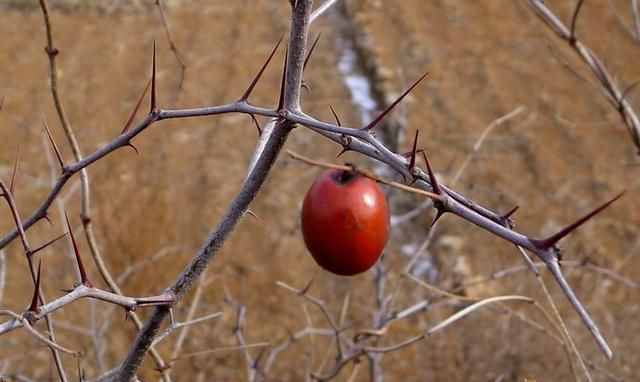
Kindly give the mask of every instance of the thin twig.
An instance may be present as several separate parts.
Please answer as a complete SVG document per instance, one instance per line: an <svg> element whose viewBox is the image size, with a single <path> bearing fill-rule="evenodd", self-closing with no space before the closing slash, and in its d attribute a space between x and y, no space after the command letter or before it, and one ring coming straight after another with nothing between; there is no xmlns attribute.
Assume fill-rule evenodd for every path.
<svg viewBox="0 0 640 382"><path fill-rule="evenodd" d="M178 83L177 92L181 91L183 85L187 67L186 63L182 55L177 48L172 35L170 26L165 13L164 7L161 0L155 0L155 4L159 11L163 25L170 47L171 51L173 52L177 62L180 67L180 75Z"/></svg>
<svg viewBox="0 0 640 382"><path fill-rule="evenodd" d="M638 150L640 156L640 120L635 111L628 101L622 97L622 92L613 77L606 69L599 58L582 42L575 35L575 27L576 19L582 0L578 3L570 30L542 0L529 0L529 4L536 15L554 32L561 38L566 41L590 70L601 85L601 90L622 118L634 144Z"/></svg>

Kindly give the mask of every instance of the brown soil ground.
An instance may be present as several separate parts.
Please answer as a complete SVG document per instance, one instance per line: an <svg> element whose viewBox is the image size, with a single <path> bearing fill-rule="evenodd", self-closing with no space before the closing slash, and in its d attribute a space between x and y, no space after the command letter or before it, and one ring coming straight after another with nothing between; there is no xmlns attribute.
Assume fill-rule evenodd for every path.
<svg viewBox="0 0 640 382"><path fill-rule="evenodd" d="M516 217L519 230L539 237L550 233L621 190L627 189L624 198L562 242L566 260L587 260L637 282L640 268L639 160L619 116L600 93L565 67L560 56L587 79L593 78L578 59L529 10L525 1L457 1L345 0L336 11L312 26L312 34L324 33L305 76L312 92L304 95L304 111L323 120L332 120L328 105L335 106L346 126L359 126L359 113L336 65L341 54L337 38L352 38L379 101L386 103L426 70L431 73L380 133L398 137L398 151L407 151L415 129L421 129L420 146L428 148L431 162L447 184L488 124L521 105L526 110L491 133L454 189L497 212L521 205ZM56 45L59 49L60 87L69 116L85 154L96 150L119 133L148 78L153 38L158 39L158 95L161 108L213 105L234 100L240 95L280 35L288 31L288 1L197 1L174 2L167 10L176 42L188 65L183 88L178 91L179 69L170 50L156 8L139 5L131 9L74 7L56 2L52 3ZM157 295L179 274L219 219L240 186L256 140L255 128L247 115L162 121L134 140L140 155L123 148L90 167L93 223L107 264L114 276L143 263L120 284L126 295ZM320 311L275 284L277 280L300 288L316 277L309 293L323 299L336 318L347 295L350 301L344 319L348 336L372 326L376 305L373 271L349 279L322 272L306 252L299 230L299 209L304 193L319 170L282 157L251 209L259 218L243 218L207 272L197 316L222 311L222 317L191 328L181 354L235 345L236 310L224 300L224 288L247 308L243 329L247 343L269 341L277 345L305 326L328 327ZM484 309L413 346L385 355L380 362L387 380L429 381L560 381L573 379L566 351L546 334L500 309ZM17 149L21 157L16 196L23 217L33 211L50 188L50 169L41 119L46 118L67 161L71 158L48 91L43 21L38 8L17 3L0 9L0 93L6 97L0 119L0 177L8 182ZM639 288L627 285L582 268L566 270L569 280L617 354L607 362L552 280L544 277L581 354L622 379L635 379L640 359ZM437 273L426 280L446 290L471 279L523 264L514 247L455 217L445 215L428 250ZM61 345L86 352L81 364L89 379L118 365L136 334L121 310L99 302L80 301L53 315ZM624 86L640 77L640 47L623 28L607 1L585 3L576 31ZM402 248L422 241L433 212L429 209L412 221L395 227L385 257L388 293L399 285L395 308L400 309L433 295L399 276L409 260ZM22 374L39 381L53 376L50 353L22 330L0 338L0 375ZM303 381L308 369L324 372L335 353L328 339L314 335L292 345L276 359L268 381ZM243 352L233 351L181 359L173 363L172 376L179 381L231 381L247 379ZM20 312L28 305L32 289L18 240L6 248L6 278L0 307ZM42 253L44 294L51 299L78 280L67 242L61 241ZM465 289L465 294L476 297L516 294L529 295L550 310L535 278L523 272ZM377 345L391 345L420 332L465 306L457 304L424 312L392 325ZM316 158L332 161L339 147L306 129L296 128L286 146ZM251 98L256 105L276 105L282 48ZM27 232L32 243L43 243L64 230L58 205L51 209L52 227L42 222ZM81 239L78 179L66 186L63 199ZM392 192L393 215L402 215L422 202L418 197ZM362 359L357 374L350 363L335 380L370 380L368 359ZM542 315L530 307L513 305L520 314L552 331ZM565 21L570 19L574 1L547 1ZM103 287L84 240L79 240L92 280ZM175 332L158 347L168 360L177 336ZM146 380L158 379L148 358L139 377ZM192 295L174 310L177 320L185 319ZM0 233L14 226L6 209L0 223ZM629 18L628 2L614 1L619 13ZM75 360L65 357L66 370L75 370ZM594 381L609 380L604 374L593 371ZM362 161L352 153L345 160ZM633 92L628 99L640 107ZM156 256L151 264L140 262Z"/></svg>

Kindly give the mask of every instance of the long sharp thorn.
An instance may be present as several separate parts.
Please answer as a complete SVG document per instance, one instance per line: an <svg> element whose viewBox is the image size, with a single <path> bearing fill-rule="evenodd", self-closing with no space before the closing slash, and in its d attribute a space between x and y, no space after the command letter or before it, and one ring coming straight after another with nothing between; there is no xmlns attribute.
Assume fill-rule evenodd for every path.
<svg viewBox="0 0 640 382"><path fill-rule="evenodd" d="M332 106L330 104L329 107L336 121L337 125L341 127L342 125L340 120L336 112ZM343 149L340 152L336 157L337 158L344 154L346 152L350 149L345 146L347 145L343 145Z"/></svg>
<svg viewBox="0 0 640 382"><path fill-rule="evenodd" d="M122 131L121 130L121 134L123 134L128 131L134 119L148 90L152 80L150 79L147 83L142 94L141 95L138 100Z"/></svg>
<svg viewBox="0 0 640 382"><path fill-rule="evenodd" d="M341 122L337 114L331 105L329 105L330 110L331 110L334 117L338 126L342 126Z"/></svg>
<svg viewBox="0 0 640 382"><path fill-rule="evenodd" d="M428 72L422 76L401 95L390 105L365 127L360 130L369 131L379 122L410 92L430 73Z"/></svg>
<svg viewBox="0 0 640 382"><path fill-rule="evenodd" d="M79 251L67 213L65 211L65 217L70 237L78 266L82 284L90 288L92 285L87 276Z"/></svg>
<svg viewBox="0 0 640 382"><path fill-rule="evenodd" d="M571 22L571 28L570 41L572 44L576 41L575 34L575 30L577 22L577 18L584 0L578 0L578 2L574 11Z"/></svg>
<svg viewBox="0 0 640 382"><path fill-rule="evenodd" d="M276 110L281 110L284 106L284 93L286 74L288 62L288 47L285 51L285 57L282 76L280 93L278 106Z"/></svg>
<svg viewBox="0 0 640 382"><path fill-rule="evenodd" d="M156 42L154 37L153 46L152 68L151 87L151 96L150 109L150 113L154 111L156 108Z"/></svg>
<svg viewBox="0 0 640 382"><path fill-rule="evenodd" d="M31 252L32 255L46 248L53 243L67 235L67 233L64 233L51 240L45 244L39 247Z"/></svg>
<svg viewBox="0 0 640 382"><path fill-rule="evenodd" d="M253 122L254 122L258 132L258 135L261 136L262 134L262 129L261 129L259 124L254 114L249 114Z"/></svg>
<svg viewBox="0 0 640 382"><path fill-rule="evenodd" d="M284 35L280 37L280 38L261 68L254 78L245 92L242 96L239 101L246 101L252 92L257 83L273 57L283 39Z"/></svg>
<svg viewBox="0 0 640 382"><path fill-rule="evenodd" d="M37 314L39 309L38 308L38 302L40 286L41 272L41 259L38 264L38 267L35 281L34 290L30 306L28 310Z"/></svg>
<svg viewBox="0 0 640 382"><path fill-rule="evenodd" d="M349 151L349 149L344 147L343 148L336 157L337 158L341 156L348 151Z"/></svg>
<svg viewBox="0 0 640 382"><path fill-rule="evenodd" d="M439 209L438 208L436 215L431 223L429 227L429 230L433 229L432 228L436 223L444 214L446 211Z"/></svg>
<svg viewBox="0 0 640 382"><path fill-rule="evenodd" d="M416 154L418 137L419 135L419 130L417 129L415 133L410 159L408 167L410 171L415 165Z"/></svg>
<svg viewBox="0 0 640 382"><path fill-rule="evenodd" d="M1 113L2 109L4 102L4 98L5 100L4 94L0 99L0 111Z"/></svg>
<svg viewBox="0 0 640 382"><path fill-rule="evenodd" d="M49 128L45 120L43 118L43 124L48 137L51 144L53 148L61 168L62 170L64 167L64 162L61 155L60 151L57 145L54 140Z"/></svg>
<svg viewBox="0 0 640 382"><path fill-rule="evenodd" d="M518 205L517 205L514 207L502 216L503 219L508 219L518 210L520 206Z"/></svg>
<svg viewBox="0 0 640 382"><path fill-rule="evenodd" d="M443 194L439 184L431 166L430 161L429 161L425 151L423 150L422 154L426 164L431 186L435 194L441 195Z"/></svg>
<svg viewBox="0 0 640 382"><path fill-rule="evenodd" d="M312 45L309 50L309 51L305 59L303 66L303 71L305 70L311 56L318 42L320 37L321 37L321 33L319 33L315 39Z"/></svg>
<svg viewBox="0 0 640 382"><path fill-rule="evenodd" d="M574 222L553 235L545 239L529 239L533 245L542 250L546 250L551 248L559 241L573 231L596 215L601 212L618 199L626 192L622 191L611 199L603 204L597 207Z"/></svg>
<svg viewBox="0 0 640 382"><path fill-rule="evenodd" d="M42 217L49 223L50 226L52 226L52 223L48 215L49 214L44 213L46 214Z"/></svg>
<svg viewBox="0 0 640 382"><path fill-rule="evenodd" d="M14 163L9 190L12 195L15 195L14 191L15 189L16 178L18 166L20 151L20 149L18 148L16 156Z"/></svg>

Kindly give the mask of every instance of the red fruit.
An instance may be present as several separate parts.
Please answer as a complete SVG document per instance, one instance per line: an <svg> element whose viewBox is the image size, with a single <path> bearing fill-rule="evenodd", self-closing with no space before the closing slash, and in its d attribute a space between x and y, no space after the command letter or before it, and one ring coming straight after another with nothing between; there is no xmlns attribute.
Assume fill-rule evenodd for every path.
<svg viewBox="0 0 640 382"><path fill-rule="evenodd" d="M339 170L327 170L318 177L307 192L303 204L301 217L304 240L309 251L319 265L330 272L340 275L353 275L364 272L372 266L380 256L388 238L389 224L389 212L385 195L375 181L352 172Z"/></svg>

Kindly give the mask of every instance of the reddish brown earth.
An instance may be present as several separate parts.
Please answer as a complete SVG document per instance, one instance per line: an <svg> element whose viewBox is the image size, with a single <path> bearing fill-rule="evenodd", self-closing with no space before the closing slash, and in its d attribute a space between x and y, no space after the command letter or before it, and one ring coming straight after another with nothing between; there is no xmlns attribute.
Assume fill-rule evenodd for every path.
<svg viewBox="0 0 640 382"><path fill-rule="evenodd" d="M380 133L391 141L394 126L400 123L398 151L408 151L415 129L421 129L420 143L447 185L487 125L522 105L525 110L490 134L454 188L497 212L519 205L516 228L537 237L549 234L625 188L625 197L561 243L566 260L587 260L638 283L640 265L639 160L618 114L600 93L565 67L559 55L590 81L593 75L529 10L525 1L416 1L344 0L337 13L312 26L312 36L321 31L323 36L306 75L312 93L303 95L305 112L331 122L330 103L347 126L360 126L359 113L336 66L341 54L337 38L353 38L379 101L388 102L425 70L431 73ZM160 107L189 107L229 102L240 95L281 34L286 33L289 13L287 1L194 1L176 2L167 9L176 42L188 64L184 87L178 91L179 69L170 50L156 9L142 4L132 8L98 10L52 2L56 44L59 48L60 87L70 119L85 153L93 152L119 133L148 78L153 38L158 41ZM120 283L126 295L157 295L179 274L217 222L240 185L256 140L256 130L248 116L230 116L164 121L152 126L134 141L141 154L121 149L91 167L93 224L108 267L115 276L146 258L161 256ZM322 272L306 252L299 229L299 209L304 193L320 170L282 157L251 209L259 218L244 217L208 271L197 316L222 311L222 317L191 328L181 354L236 345L234 307L224 301L224 288L247 307L244 331L247 343L269 341L277 345L308 324L324 329L328 326L318 309L276 285L276 280L301 288L315 277L310 293L323 299L336 318L349 295L346 339L371 326L376 307L373 271L349 279ZM501 309L483 309L411 347L385 355L380 364L387 380L478 381L560 381L573 379L566 352L546 334ZM0 9L0 93L6 97L0 120L0 177L7 182L18 145L21 158L16 197L23 216L31 212L48 192L50 177L40 118L47 119L66 159L72 158L55 113L48 88L43 21L38 8L14 1ZM552 280L544 277L581 354L615 375L633 380L639 363L639 290L583 268L565 269L571 283L616 353L612 362L606 360ZM428 249L438 275L426 280L444 289L523 263L514 247L455 217L444 216ZM102 303L80 301L53 315L62 345L86 352L81 365L90 378L120 363L135 334L131 322L123 322L124 312ZM585 3L579 19L577 33L605 63L623 87L640 78L640 47L620 25L607 1ZM51 373L50 353L22 330L0 337L0 374L21 374L44 381ZM231 381L247 379L242 352L231 351L177 360L171 369L174 380ZM327 338L316 336L301 340L279 355L267 380L302 380L308 369L326 372L325 355L332 345ZM429 210L393 231L385 256L388 293L394 289L408 260L402 248L423 241L433 211ZM18 241L6 248L6 279L0 308L23 312L33 290ZM43 292L51 299L77 280L67 243L59 242L43 253ZM529 296L551 311L534 277L524 272L464 290L471 297L519 294ZM421 313L392 325L377 345L391 345L421 332L465 306L458 304ZM340 148L306 129L297 128L286 146L314 158L332 161ZM282 48L251 98L258 105L276 105ZM395 307L400 310L434 294L406 279L399 285ZM31 242L42 243L64 231L57 206L52 211L52 227L42 222L28 232ZM78 180L67 185L65 205L80 236ZM401 215L423 202L420 197L392 192L392 215ZM553 331L538 311L527 305L509 305L531 321ZM547 1L568 22L574 1ZM90 257L85 241L80 241L92 281L104 288ZM176 332L158 347L168 360L177 336ZM146 380L156 380L153 362L148 359L140 376ZM368 360L362 359L355 380L369 380ZM1 233L14 227L7 210L3 209ZM615 1L619 13L630 20L629 2ZM176 317L183 320L189 308L189 300L175 308ZM336 379L348 380L356 366L349 364ZM344 160L375 166L351 153ZM65 357L67 370L76 370L73 359ZM608 380L602 373L592 372L594 381ZM632 105L640 107L633 91L629 97Z"/></svg>

